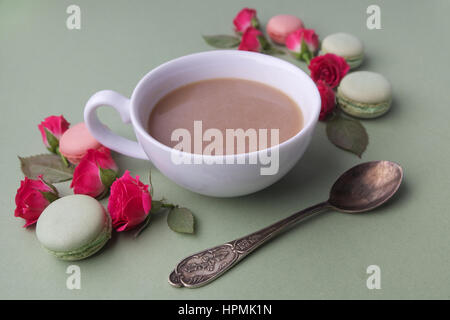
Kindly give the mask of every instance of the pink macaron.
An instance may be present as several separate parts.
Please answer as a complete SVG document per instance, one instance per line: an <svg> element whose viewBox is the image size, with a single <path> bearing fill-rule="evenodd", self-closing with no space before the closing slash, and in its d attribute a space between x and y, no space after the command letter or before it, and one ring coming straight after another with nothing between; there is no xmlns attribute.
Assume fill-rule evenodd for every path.
<svg viewBox="0 0 450 320"><path fill-rule="evenodd" d="M59 150L61 154L65 157L72 163L76 165L80 162L81 158L86 154L87 150L92 149L98 149L102 147L102 146L90 133L88 129L83 122L75 125L69 128L62 136L59 142Z"/></svg>
<svg viewBox="0 0 450 320"><path fill-rule="evenodd" d="M297 17L293 15L284 14L282 15L277 15L271 18L268 23L266 27L266 31L270 38L276 43L284 45L286 37L292 32L300 28L304 27L302 20Z"/></svg>

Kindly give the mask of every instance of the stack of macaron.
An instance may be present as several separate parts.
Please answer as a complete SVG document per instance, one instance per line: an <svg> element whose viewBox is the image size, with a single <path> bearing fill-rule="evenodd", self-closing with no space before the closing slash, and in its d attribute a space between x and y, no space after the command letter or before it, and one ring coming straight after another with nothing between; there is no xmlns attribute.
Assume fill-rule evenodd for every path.
<svg viewBox="0 0 450 320"><path fill-rule="evenodd" d="M378 117L384 114L390 109L392 100L392 88L390 82L382 75L378 73L367 71L359 71L347 74L341 81L338 87L336 98L340 109L349 115L360 118L366 119ZM351 70L360 66L364 57L364 47L362 42L356 37L350 34L340 32L325 37L321 45L321 54L331 53L343 57L349 65Z"/></svg>
<svg viewBox="0 0 450 320"><path fill-rule="evenodd" d="M382 115L390 109L392 100L392 87L388 80L380 74L374 72L364 71L348 73L341 81L337 91L337 103L344 112L352 116L362 118L374 118ZM323 39L320 49L320 54L323 55L329 53L337 55L345 59L351 69L355 69L362 64L364 57L364 46L361 40L354 36L348 33L339 32L329 35ZM300 28L304 28L303 20L295 16L282 14L272 17L267 24L266 31L272 41L278 44L283 45L290 34L294 32Z"/></svg>

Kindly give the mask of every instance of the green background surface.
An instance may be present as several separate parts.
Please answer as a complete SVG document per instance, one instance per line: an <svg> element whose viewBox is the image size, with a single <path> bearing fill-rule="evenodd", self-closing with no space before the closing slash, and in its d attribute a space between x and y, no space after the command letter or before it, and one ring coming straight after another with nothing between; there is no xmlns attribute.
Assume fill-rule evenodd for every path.
<svg viewBox="0 0 450 320"><path fill-rule="evenodd" d="M226 299L309 299L450 298L450 227L449 202L450 114L448 80L450 46L448 41L450 1L250 1L15 1L0 1L0 139L1 143L0 172L1 231L0 236L0 298L51 298ZM155 216L150 227L135 241L131 233L116 234L103 251L87 260L71 263L56 260L39 247L34 228L22 230L23 220L14 217L14 197L22 176L16 155L26 156L46 152L36 125L46 116L63 114L71 123L81 122L84 105L91 95L100 89L112 89L129 96L139 79L150 70L164 62L189 53L211 50L201 39L200 34L232 33L232 18L244 6L255 7L263 25L275 14L290 13L300 17L322 37L339 30L353 33L364 41L368 56L360 70L371 70L384 74L393 83L394 101L391 112L379 119L364 122L370 137L370 144L362 159L338 149L327 141L324 123L319 123L309 149L291 172L276 184L256 194L230 199L217 199L194 194L174 184L154 169L152 178L156 195L192 209L197 219L197 233L193 236L174 233L167 227L164 215ZM167 276L179 260L189 254L252 232L295 211L326 199L330 185L341 173L359 162L378 159L392 160L402 164L405 174L404 183L395 199L373 213L351 215L328 212L299 225L259 250L222 278L201 289L175 289L167 284ZM151 166L148 162L114 155L121 169L146 177ZM99 112L105 122L117 132L131 138L133 133L112 110L104 108ZM81 30L67 30L66 25L66 7L74 3L81 7ZM372 3L381 7L382 30L368 30L366 9ZM68 290L66 268L73 263L81 267L81 290ZM366 268L373 263L381 268L381 290L368 290Z"/></svg>

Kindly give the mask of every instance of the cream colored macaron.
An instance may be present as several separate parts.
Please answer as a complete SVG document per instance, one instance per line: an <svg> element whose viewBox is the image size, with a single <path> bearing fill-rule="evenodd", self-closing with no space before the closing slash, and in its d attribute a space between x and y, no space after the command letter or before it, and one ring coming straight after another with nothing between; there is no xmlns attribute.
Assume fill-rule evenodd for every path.
<svg viewBox="0 0 450 320"><path fill-rule="evenodd" d="M332 53L342 57L346 60L352 70L357 67L362 63L364 55L364 47L362 41L356 37L350 34L346 33L336 33L326 36L322 42L321 49L321 54Z"/></svg>
<svg viewBox="0 0 450 320"><path fill-rule="evenodd" d="M385 77L378 73L366 71L360 71L347 74L341 81L337 91L337 101L340 108L345 112L350 115L361 118L374 118L380 116L388 111L391 107L392 95L392 88L390 83Z"/></svg>
<svg viewBox="0 0 450 320"><path fill-rule="evenodd" d="M53 255L64 260L78 260L83 259L95 253L102 248L111 236L111 219L109 215L100 203L95 199L89 196L83 195L69 195L61 198L51 203L42 213L37 222L36 233L38 239L44 248Z"/></svg>

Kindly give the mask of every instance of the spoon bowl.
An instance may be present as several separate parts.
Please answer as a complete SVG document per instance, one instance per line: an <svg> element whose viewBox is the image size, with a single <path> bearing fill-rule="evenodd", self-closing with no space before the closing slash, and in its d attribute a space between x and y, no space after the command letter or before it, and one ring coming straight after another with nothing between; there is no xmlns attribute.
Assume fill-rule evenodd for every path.
<svg viewBox="0 0 450 320"><path fill-rule="evenodd" d="M334 184L331 189L328 203L335 209L342 212L353 213L365 212L374 209L389 200L397 191L401 183L403 176L403 170L397 163L389 161L371 161L356 166L343 173Z"/></svg>

